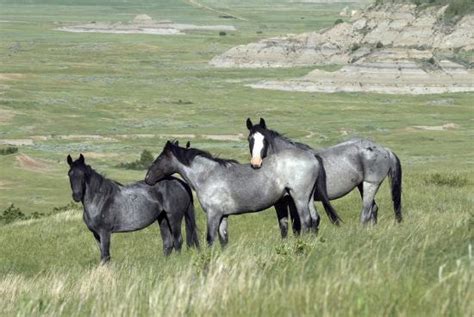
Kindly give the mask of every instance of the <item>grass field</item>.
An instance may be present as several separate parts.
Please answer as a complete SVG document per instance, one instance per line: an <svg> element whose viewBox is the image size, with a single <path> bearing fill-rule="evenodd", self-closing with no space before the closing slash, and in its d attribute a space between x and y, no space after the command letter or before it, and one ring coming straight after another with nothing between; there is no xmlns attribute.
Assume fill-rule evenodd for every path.
<svg viewBox="0 0 474 317"><path fill-rule="evenodd" d="M222 19L217 12L195 5L196 1L67 1L0 1L0 139L19 144L18 154L0 155L0 213L13 203L25 214L44 213L52 216L0 225L0 315L170 315L385 316L469 316L474 314L473 254L474 94L407 96L360 94L315 94L254 90L244 85L266 79L298 77L309 72L308 68L255 70L210 68L207 63L212 57L236 45L283 34L311 31L332 25L344 4L314 4L279 1L197 1L206 6L244 19ZM79 208L55 213L53 208L67 205L71 200L65 159L68 153L76 157L81 151L94 168L123 183L143 179L145 172L117 168L117 164L136 160L145 148L157 155L168 138L183 135L182 142L191 137L193 145L227 157L248 161L248 147L245 139L218 141L224 136L246 135L245 119L262 117L273 128L313 147L326 147L354 136L368 137L391 148L401 158L404 174L404 223L395 225L387 183L378 192L379 226L363 229L358 223L360 200L356 192L333 203L345 222L341 228L332 227L324 215L319 235L281 241L274 210L229 218L230 243L227 249L184 250L181 254L164 259L157 225L136 233L113 235L111 265L98 267L99 254L92 236L83 224ZM218 32L192 32L182 36L127 35L55 32L57 25L99 21L128 21L141 12L158 19L202 25L231 24L238 30L221 37ZM205 235L205 216L197 202L197 214L202 243ZM451 123L450 129L429 129Z"/></svg>

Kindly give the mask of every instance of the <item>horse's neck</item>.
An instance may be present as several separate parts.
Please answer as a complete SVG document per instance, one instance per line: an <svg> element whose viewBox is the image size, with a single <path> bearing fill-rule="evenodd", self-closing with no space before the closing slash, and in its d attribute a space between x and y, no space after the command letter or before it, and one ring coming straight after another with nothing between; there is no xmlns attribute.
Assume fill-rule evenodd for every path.
<svg viewBox="0 0 474 317"><path fill-rule="evenodd" d="M105 201L107 200L105 196L109 195L108 191L113 188L112 187L117 185L106 179L101 175L93 171L89 179L86 183L85 195L84 196L83 203L86 212L91 213L96 213L100 212Z"/></svg>
<svg viewBox="0 0 474 317"><path fill-rule="evenodd" d="M178 172L185 180L195 191L203 185L208 179L208 177L215 168L218 167L218 163L214 162L209 159L197 156L193 160L189 167L179 162Z"/></svg>
<svg viewBox="0 0 474 317"><path fill-rule="evenodd" d="M276 136L270 143L269 149L268 150L270 154L279 152L283 150L296 148L296 145L283 138L279 136Z"/></svg>

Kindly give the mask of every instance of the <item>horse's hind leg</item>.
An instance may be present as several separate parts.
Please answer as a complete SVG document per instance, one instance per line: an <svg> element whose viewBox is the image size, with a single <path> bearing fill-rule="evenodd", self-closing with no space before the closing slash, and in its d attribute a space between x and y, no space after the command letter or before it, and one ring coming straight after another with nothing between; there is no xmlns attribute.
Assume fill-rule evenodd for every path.
<svg viewBox="0 0 474 317"><path fill-rule="evenodd" d="M225 247L227 245L228 241L228 229L227 231L228 221L227 216L223 216L220 222L219 229L219 236L220 242L222 247Z"/></svg>
<svg viewBox="0 0 474 317"><path fill-rule="evenodd" d="M378 207L375 203L374 199L377 192L380 186L380 183L374 184L376 183L363 182L362 187L363 185L363 205L362 210L360 216L360 222L363 224L367 224L369 221L375 224L377 220L377 215Z"/></svg>
<svg viewBox="0 0 474 317"><path fill-rule="evenodd" d="M160 233L162 238L163 244L163 252L165 256L167 256L172 252L174 243L173 238L167 217L166 217L164 212L163 212L158 219L159 224L160 228Z"/></svg>
<svg viewBox="0 0 474 317"><path fill-rule="evenodd" d="M276 212L280 229L281 235L282 238L286 238L288 233L288 208L287 197L285 197L280 200L274 205Z"/></svg>
<svg viewBox="0 0 474 317"><path fill-rule="evenodd" d="M373 224L375 224L377 223L378 211L378 205L376 204L375 197L374 198L373 203L371 208L370 217L371 220ZM362 199L364 198L363 183L362 183L357 186Z"/></svg>
<svg viewBox="0 0 474 317"><path fill-rule="evenodd" d="M320 217L314 205L314 201L311 201L308 206L310 211L311 219L311 231L315 233L317 233L319 229L320 219Z"/></svg>
<svg viewBox="0 0 474 317"><path fill-rule="evenodd" d="M296 206L292 198L288 196L288 207L289 209L292 226L293 234L298 236L301 232L301 223L300 218L298 214Z"/></svg>
<svg viewBox="0 0 474 317"><path fill-rule="evenodd" d="M181 228L181 220L183 219L174 219L176 218L172 216L167 219L170 221L171 232L173 237L173 241L174 247L176 251L180 251L182 246L183 241L182 237Z"/></svg>

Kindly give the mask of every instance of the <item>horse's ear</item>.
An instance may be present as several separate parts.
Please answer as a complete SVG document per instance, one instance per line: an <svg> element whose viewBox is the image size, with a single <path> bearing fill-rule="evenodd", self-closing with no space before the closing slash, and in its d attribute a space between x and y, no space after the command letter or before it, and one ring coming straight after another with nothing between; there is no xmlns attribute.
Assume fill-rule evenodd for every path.
<svg viewBox="0 0 474 317"><path fill-rule="evenodd" d="M179 142L177 139L174 143L174 145L179 146Z"/></svg>
<svg viewBox="0 0 474 317"><path fill-rule="evenodd" d="M259 125L264 129L266 129L266 124L264 119L262 118L260 118L260 122Z"/></svg>
<svg viewBox="0 0 474 317"><path fill-rule="evenodd" d="M251 130L253 126L253 125L250 118L247 118L246 123L246 127L247 125L248 130Z"/></svg>
<svg viewBox="0 0 474 317"><path fill-rule="evenodd" d="M165 149L169 149L171 147L172 143L168 140L165 145L164 148Z"/></svg>
<svg viewBox="0 0 474 317"><path fill-rule="evenodd" d="M186 145L186 149L189 149L191 145L190 142L191 141L187 141Z"/></svg>
<svg viewBox="0 0 474 317"><path fill-rule="evenodd" d="M84 164L85 160L84 155L83 157L82 152L79 157L78 162Z"/></svg>
<svg viewBox="0 0 474 317"><path fill-rule="evenodd" d="M72 158L69 154L67 157L67 163L70 165L68 166L72 166L73 162Z"/></svg>

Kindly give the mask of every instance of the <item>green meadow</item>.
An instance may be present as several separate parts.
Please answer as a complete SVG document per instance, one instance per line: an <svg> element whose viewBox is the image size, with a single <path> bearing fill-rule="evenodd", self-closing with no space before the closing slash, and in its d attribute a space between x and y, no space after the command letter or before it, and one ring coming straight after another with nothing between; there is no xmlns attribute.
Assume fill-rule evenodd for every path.
<svg viewBox="0 0 474 317"><path fill-rule="evenodd" d="M19 151L0 156L0 216L12 203L27 217L40 214L39 218L0 224L0 316L134 316L138 315L191 316L211 315L248 316L469 316L474 314L473 254L474 204L474 93L415 96L343 93L331 94L284 92L252 89L245 85L265 79L300 77L313 68L275 69L215 69L207 61L231 47L274 36L312 31L333 25L345 4L323 4L283 1L152 1L71 1L0 1L0 144L0 150L12 143ZM367 137L390 148L400 157L403 169L403 223L395 224L388 185L384 183L377 196L380 224L366 229L358 224L361 202L357 191L332 203L345 222L341 227L333 227L324 214L319 234L281 240L274 210L229 218L229 247L186 251L163 258L158 225L133 233L112 235L111 264L99 267L99 253L92 235L83 224L80 205L64 207L72 201L67 172L66 156L84 153L87 163L108 177L126 183L143 179L146 171L122 169L117 165L137 160L145 148L157 156L168 139L190 140L192 145L245 163L249 158L245 124L247 116L255 121L264 116L269 127L318 149L355 137ZM219 31L192 31L180 36L166 35L71 33L54 30L61 26L85 23L129 21L139 14L147 14L155 19L200 25L232 24L238 30L220 36ZM205 215L196 200L196 211L202 245L205 241ZM223 12L243 19L223 18Z"/></svg>

